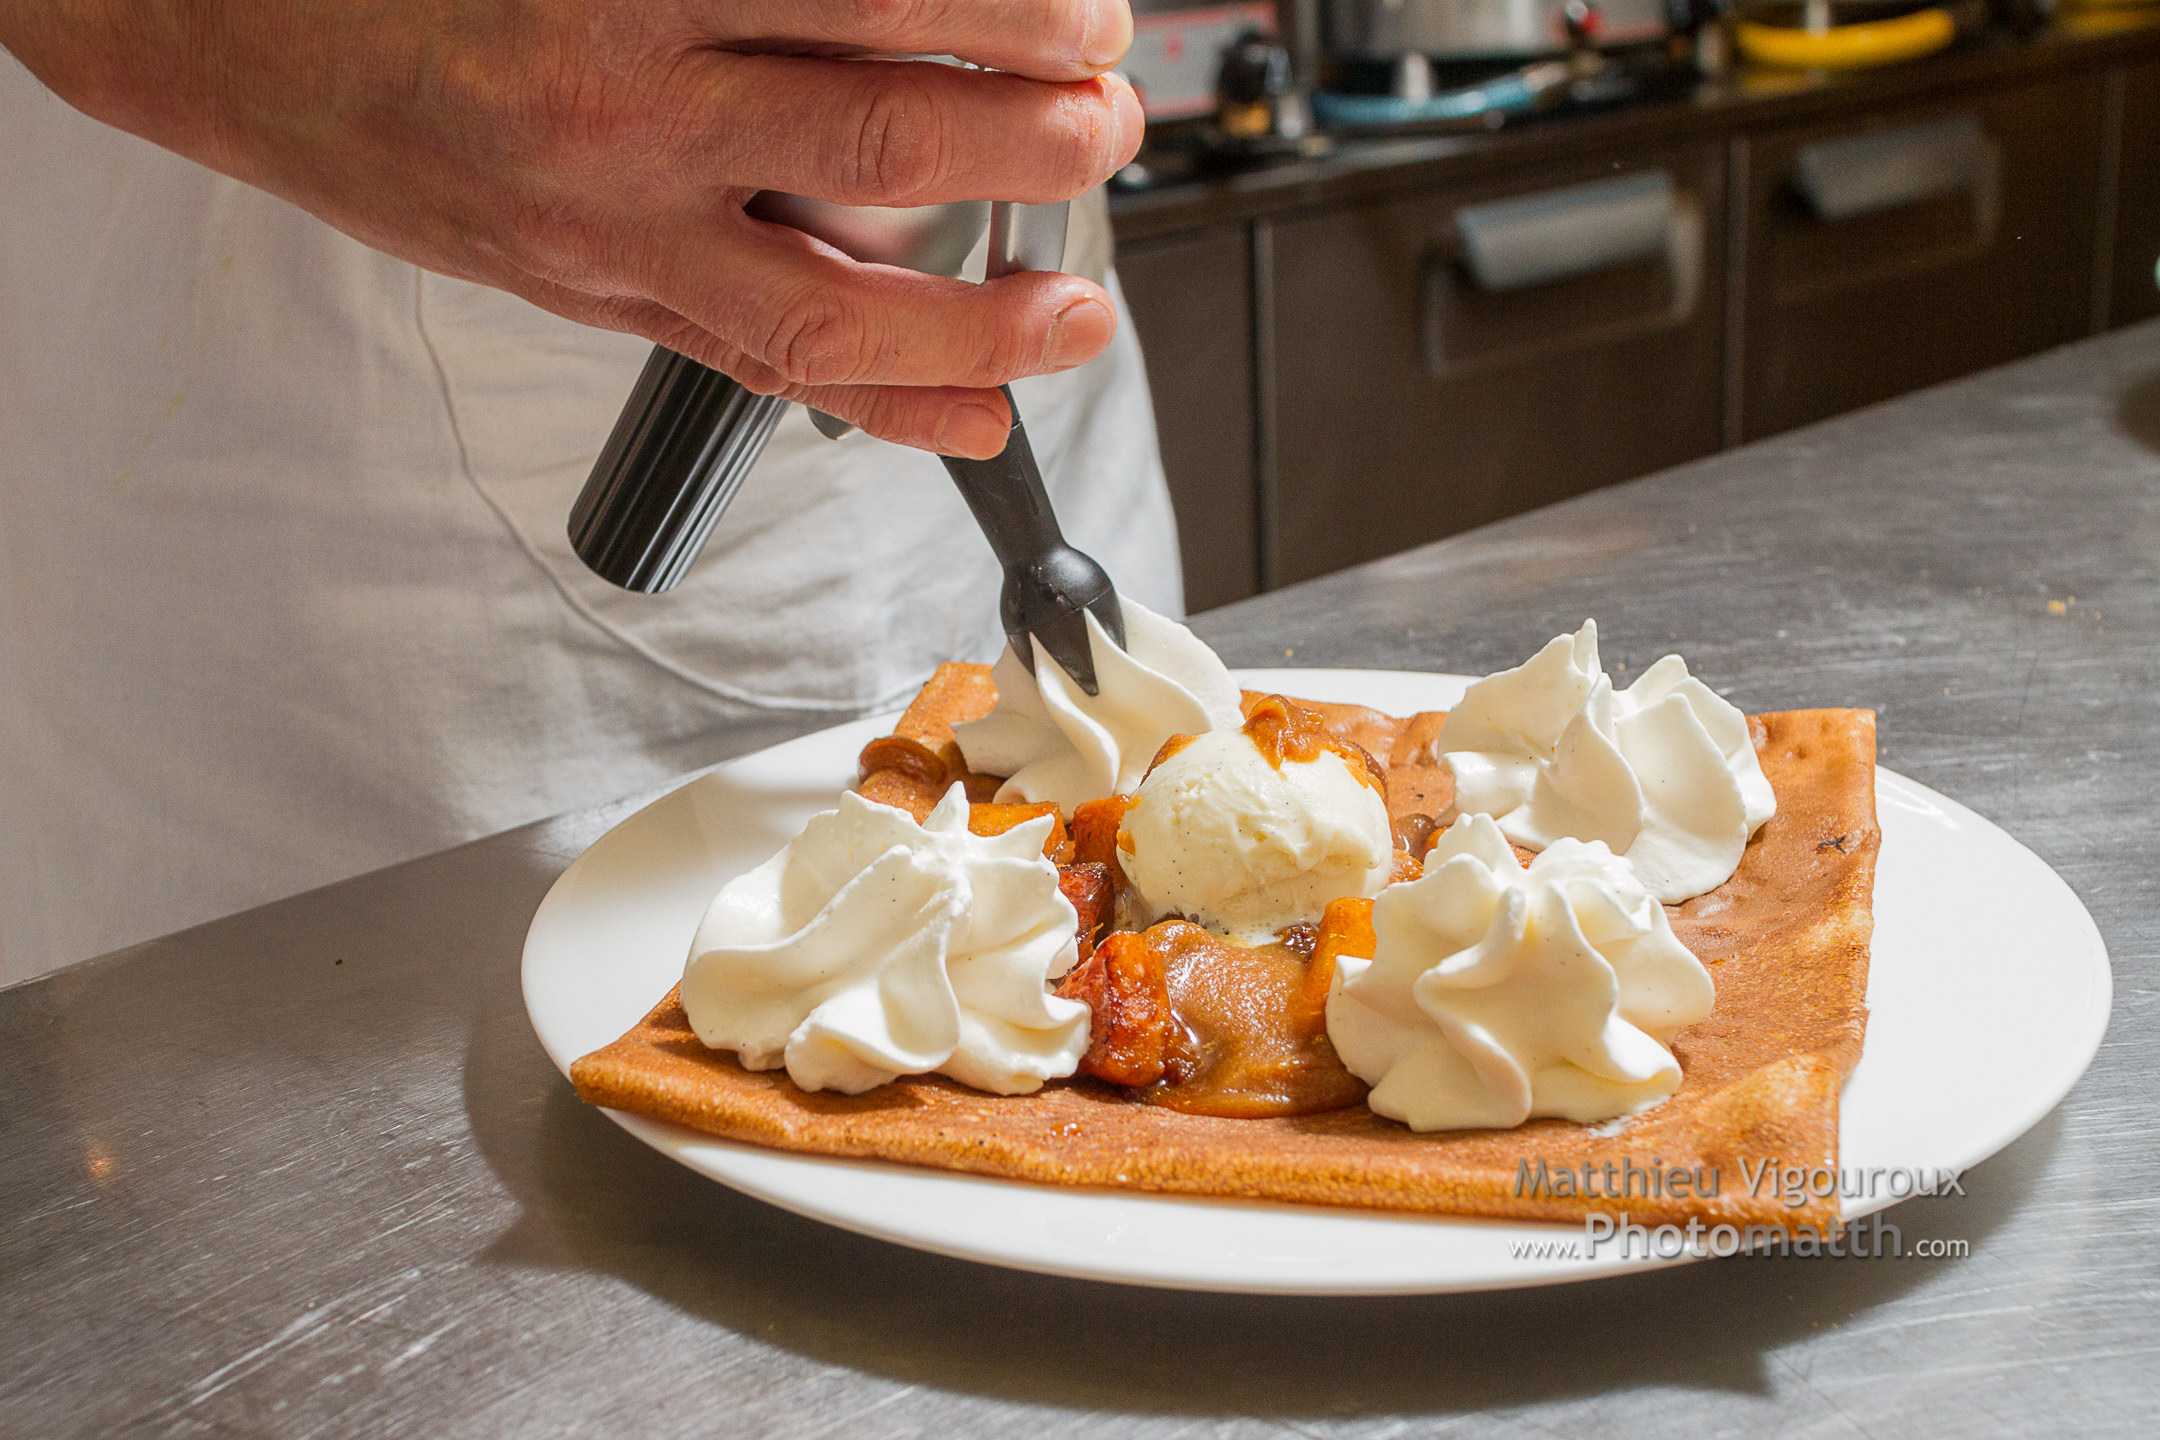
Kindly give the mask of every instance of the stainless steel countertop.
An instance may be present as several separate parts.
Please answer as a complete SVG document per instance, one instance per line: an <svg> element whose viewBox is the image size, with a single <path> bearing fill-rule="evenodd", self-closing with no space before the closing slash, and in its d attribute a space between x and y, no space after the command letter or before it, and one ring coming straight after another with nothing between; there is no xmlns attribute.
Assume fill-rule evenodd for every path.
<svg viewBox="0 0 2160 1440"><path fill-rule="evenodd" d="M2160 823L2160 645L2160 322L1208 615L1196 627L1234 663L1491 670L1596 613L1610 659L1634 669L1674 647L1745 708L1861 704L1880 710L1885 761L1991 816L2060 870L2095 913L2116 966L2115 1018L2095 1065L2058 1112L1966 1179L1969 1194L1897 1207L1905 1236L1968 1240L1963 1260L1732 1260L1555 1289L1416 1299L1306 1301L1151 1292L1010 1273L890 1247L778 1212L676 1168L576 1101L527 1030L516 974L525 925L554 876L633 802L537 825L219 922L0 993L0 1434L991 1436L1374 1436L1477 1431L1795 1435L2147 1433L2160 1397L2160 1126Z"/></svg>

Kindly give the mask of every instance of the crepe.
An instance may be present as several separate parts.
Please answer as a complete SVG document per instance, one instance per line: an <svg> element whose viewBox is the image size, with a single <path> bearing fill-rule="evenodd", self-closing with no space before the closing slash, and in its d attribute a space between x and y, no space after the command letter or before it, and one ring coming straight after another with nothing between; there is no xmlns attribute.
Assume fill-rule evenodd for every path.
<svg viewBox="0 0 2160 1440"><path fill-rule="evenodd" d="M1669 910L1676 935L1708 966L1718 993L1713 1013L1674 1038L1684 1080L1671 1098L1626 1122L1597 1126L1541 1119L1512 1130L1417 1134L1360 1106L1318 1115L1234 1120L1167 1110L1090 1079L1055 1082L1031 1097L995 1097L934 1076L906 1077L859 1096L803 1092L781 1071L753 1072L697 1041L673 992L625 1037L573 1064L571 1078L585 1101L679 1123L718 1136L813 1154L876 1158L1040 1183L1546 1221L1625 1213L1631 1222L1835 1227L1839 1089L1862 1049L1877 830L1873 802L1874 714L1864 710L1808 710L1753 716L1749 724L1779 805L1724 886ZM949 729L995 702L983 667L944 666L899 727L912 772L866 760L863 788L909 799L967 776ZM1337 734L1356 739L1388 766L1391 808L1400 816L1452 795L1432 748L1438 715L1394 719L1366 709L1320 703ZM945 768L934 778L922 755Z"/></svg>

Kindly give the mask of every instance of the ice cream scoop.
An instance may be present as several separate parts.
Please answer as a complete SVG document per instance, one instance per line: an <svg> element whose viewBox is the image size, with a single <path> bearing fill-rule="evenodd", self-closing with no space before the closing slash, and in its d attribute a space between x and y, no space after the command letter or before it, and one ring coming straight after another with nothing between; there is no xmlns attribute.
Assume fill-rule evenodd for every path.
<svg viewBox="0 0 2160 1440"><path fill-rule="evenodd" d="M572 509L567 528L574 552L594 572L616 586L643 593L663 593L681 581L767 443L790 402L780 396L754 394L726 374L656 345ZM746 210L757 218L803 230L857 260L944 275L956 275L987 224L989 205L979 201L919 207L849 207L766 190L753 197Z"/></svg>
<svg viewBox="0 0 2160 1440"><path fill-rule="evenodd" d="M568 525L572 548L594 573L624 589L657 594L680 582L766 444L789 403L782 397L754 394L726 375L656 346L573 508ZM1098 693L1086 619L1091 613L1114 644L1125 644L1124 618L1109 577L1096 562L1064 541L1010 388L1012 425L1004 451L987 461L945 457L945 463L1004 571L1000 610L1003 627L1026 666L1034 668L1031 634L1087 694ZM1062 263L1069 206L969 202L923 207L850 207L763 191L747 207L755 217L806 231L859 260L939 274L956 275L988 220L987 280L1027 270L1056 270ZM851 427L828 416L815 416L822 432L836 439Z"/></svg>
<svg viewBox="0 0 2160 1440"><path fill-rule="evenodd" d="M1033 637L1088 696L1100 693L1087 620L1091 614L1111 642L1121 649L1126 645L1125 620L1111 580L1097 562L1064 541L1010 388L1003 388L1013 419L1005 450L987 461L945 456L943 461L1004 569L999 615L1012 649L1031 672L1035 667ZM1021 206L1001 202L992 206L986 280L1029 270L1055 270L1062 264L1069 204Z"/></svg>

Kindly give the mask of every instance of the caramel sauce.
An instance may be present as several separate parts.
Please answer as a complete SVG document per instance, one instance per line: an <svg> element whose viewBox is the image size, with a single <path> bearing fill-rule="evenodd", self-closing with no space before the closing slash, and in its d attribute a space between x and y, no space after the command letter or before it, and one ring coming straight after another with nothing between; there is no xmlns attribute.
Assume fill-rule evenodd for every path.
<svg viewBox="0 0 2160 1440"><path fill-rule="evenodd" d="M1319 926L1313 922L1298 922L1275 933L1277 942L1309 959L1314 952L1319 939Z"/></svg>
<svg viewBox="0 0 2160 1440"><path fill-rule="evenodd" d="M1394 832L1398 849L1417 859L1422 859L1439 827L1434 816L1421 812L1407 812L1394 818Z"/></svg>
<svg viewBox="0 0 2160 1440"><path fill-rule="evenodd" d="M1307 1114L1343 1108L1362 1101L1367 1087L1343 1066L1325 1032L1325 988L1315 997L1309 988L1309 960L1288 944L1243 947L1180 920L1151 927L1143 936L1151 961L1160 966L1171 1013L1161 1079L1140 1093L1147 1102L1192 1113L1238 1118Z"/></svg>
<svg viewBox="0 0 2160 1440"><path fill-rule="evenodd" d="M1177 733L1170 736L1164 741L1152 758L1143 778L1194 742L1196 735Z"/></svg>
<svg viewBox="0 0 2160 1440"><path fill-rule="evenodd" d="M1278 771L1286 761L1310 762L1326 751L1333 751L1344 761L1352 776L1385 798L1386 773L1368 751L1354 742L1329 735L1321 714L1278 695L1269 695L1252 703L1243 729L1245 734Z"/></svg>

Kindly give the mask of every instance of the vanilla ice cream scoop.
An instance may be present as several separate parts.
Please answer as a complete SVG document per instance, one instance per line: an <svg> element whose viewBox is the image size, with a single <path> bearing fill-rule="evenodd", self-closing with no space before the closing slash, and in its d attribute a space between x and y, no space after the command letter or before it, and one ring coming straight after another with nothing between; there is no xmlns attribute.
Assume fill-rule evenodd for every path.
<svg viewBox="0 0 2160 1440"><path fill-rule="evenodd" d="M1120 859L1142 909L1150 920L1175 913L1242 943L1264 943L1286 926L1317 918L1330 900L1376 894L1388 881L1393 855L1392 829L1384 799L1362 762L1330 747L1288 753L1279 745L1264 747L1249 729L1215 731L1190 738L1149 772L1125 815L1119 835Z"/></svg>

